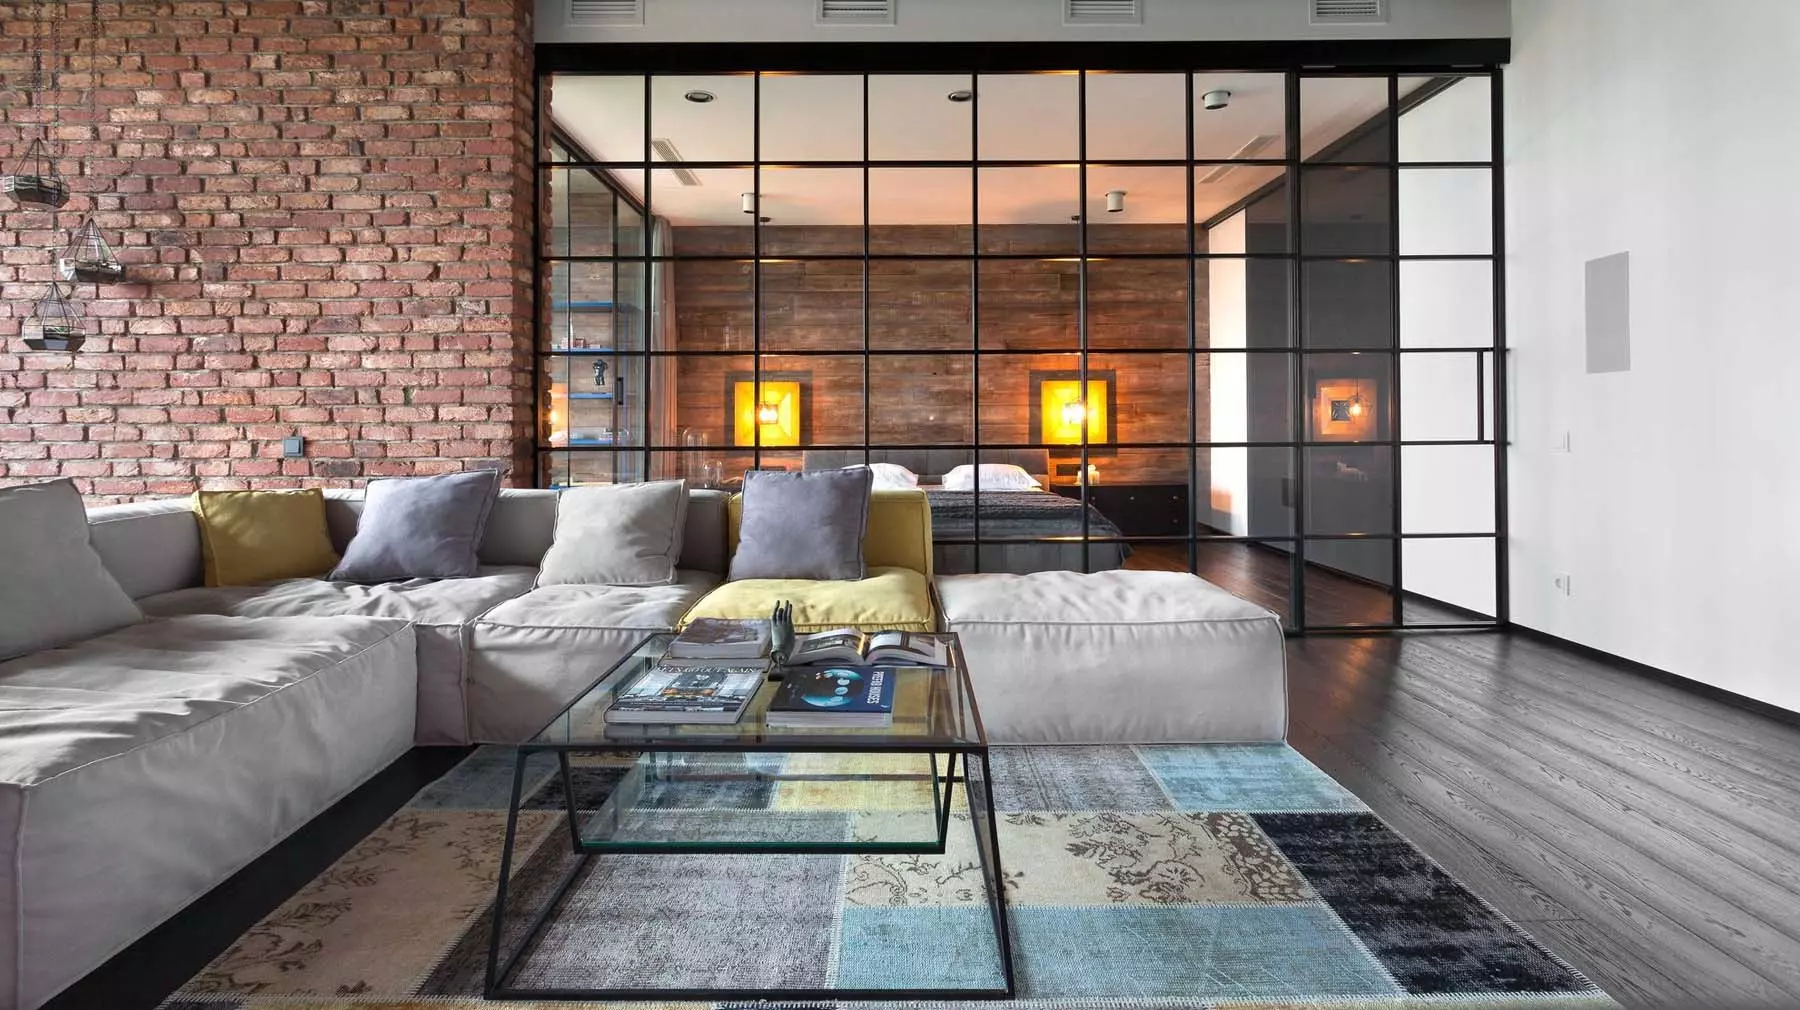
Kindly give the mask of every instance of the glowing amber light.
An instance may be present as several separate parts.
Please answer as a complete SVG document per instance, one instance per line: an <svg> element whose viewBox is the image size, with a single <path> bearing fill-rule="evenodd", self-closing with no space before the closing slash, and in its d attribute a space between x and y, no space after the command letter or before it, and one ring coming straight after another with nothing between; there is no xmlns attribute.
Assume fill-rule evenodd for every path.
<svg viewBox="0 0 1800 1010"><path fill-rule="evenodd" d="M1108 427L1110 383L1103 379L1088 379L1085 397L1079 380L1045 380L1040 384L1039 397L1040 439L1044 444L1057 445L1081 444L1084 428L1088 444L1104 444L1112 437Z"/></svg>
<svg viewBox="0 0 1800 1010"><path fill-rule="evenodd" d="M733 445L745 446L759 443L764 446L794 446L800 444L802 419L801 400L801 383L796 381L763 381L759 389L754 381L737 381L733 387Z"/></svg>

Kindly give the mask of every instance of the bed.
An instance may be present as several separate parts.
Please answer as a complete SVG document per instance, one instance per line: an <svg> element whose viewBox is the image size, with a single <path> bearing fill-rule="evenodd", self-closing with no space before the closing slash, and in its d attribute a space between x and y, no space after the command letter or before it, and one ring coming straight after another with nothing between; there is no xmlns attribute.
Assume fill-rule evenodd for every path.
<svg viewBox="0 0 1800 1010"><path fill-rule="evenodd" d="M1099 571L1121 568L1131 549L1125 543L1090 543L1082 544L1083 504L1045 489L1018 491L950 491L937 486L942 475L956 466L974 462L974 450L872 450L868 451L866 462L899 464L919 475L931 507L935 552L934 563L938 574L965 574L977 571L977 551L980 571L1019 574L1050 570ZM1033 475L1042 484L1048 484L1048 453L1044 450L983 450L981 463L1013 463ZM825 469L865 463L864 450L807 450L802 463L808 469ZM1085 505L1088 538L1120 538L1120 530L1097 509ZM941 542L975 539L978 530L982 541L1005 541L977 544Z"/></svg>

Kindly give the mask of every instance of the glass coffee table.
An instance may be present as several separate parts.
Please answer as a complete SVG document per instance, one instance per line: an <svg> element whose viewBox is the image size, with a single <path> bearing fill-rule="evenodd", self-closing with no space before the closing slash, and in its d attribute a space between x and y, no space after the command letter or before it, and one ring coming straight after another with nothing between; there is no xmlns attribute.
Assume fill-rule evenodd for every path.
<svg viewBox="0 0 1800 1010"><path fill-rule="evenodd" d="M960 644L952 633L939 636L951 645L950 667L898 669L893 724L878 728L792 728L768 726L763 716L776 683L767 681L737 724L608 724L603 718L615 695L656 663L674 636L650 635L517 750L492 922L485 990L489 999L580 1000L939 1000L1012 998L1015 986L987 743ZM999 965L994 985L946 988L858 986L671 986L572 979L566 955L550 985L523 968L539 939L596 857L611 855L943 855L950 837L954 801L966 807ZM554 759L567 838L546 837L540 846L560 846L561 875L514 873L529 766L540 768ZM764 805L733 803L697 810L695 798L741 795L743 785L800 797L849 795L864 807L826 817L784 816ZM606 762L618 779L602 800L584 797L577 774L592 762ZM603 963L609 951L595 948L576 968ZM945 936L939 942L960 945L966 938Z"/></svg>

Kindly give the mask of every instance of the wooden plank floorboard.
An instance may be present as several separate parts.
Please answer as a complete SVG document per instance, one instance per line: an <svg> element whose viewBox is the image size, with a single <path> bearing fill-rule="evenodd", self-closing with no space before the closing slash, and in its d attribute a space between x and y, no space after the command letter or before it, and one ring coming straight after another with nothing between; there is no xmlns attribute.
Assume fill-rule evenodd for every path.
<svg viewBox="0 0 1800 1010"><path fill-rule="evenodd" d="M1289 648L1294 744L1477 890L1628 1004L1649 1007L1798 1007L1800 995L1800 877L1792 857L1800 831L1800 776L1786 774L1800 754L1800 729L1665 684L1567 648L1506 634L1293 639ZM1547 908L1570 912L1533 917ZM1500 868L1480 871L1483 858Z"/></svg>

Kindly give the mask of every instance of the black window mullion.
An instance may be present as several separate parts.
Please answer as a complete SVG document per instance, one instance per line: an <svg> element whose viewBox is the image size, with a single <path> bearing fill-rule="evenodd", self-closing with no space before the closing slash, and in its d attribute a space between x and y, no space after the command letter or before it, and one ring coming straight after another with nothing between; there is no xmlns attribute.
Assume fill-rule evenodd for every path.
<svg viewBox="0 0 1800 1010"><path fill-rule="evenodd" d="M1087 153L1087 70L1078 70L1077 85L1078 115L1077 185L1078 193L1077 236L1078 281L1077 296L1078 392L1084 407L1081 423L1079 450L1078 488L1081 505L1081 552L1083 573L1090 571L1090 505L1088 413L1093 408L1088 402L1089 347L1087 234L1088 230ZM1116 395L1117 389L1109 390L1109 396Z"/></svg>
<svg viewBox="0 0 1800 1010"><path fill-rule="evenodd" d="M1198 522L1201 488L1198 475L1199 433L1198 423L1199 395L1197 372L1199 357L1197 313L1198 305L1198 240L1195 217L1195 171L1194 74L1191 70L1184 75L1185 141L1186 166L1184 170L1186 244L1188 253L1187 276L1186 322L1188 349L1187 371L1188 393L1188 505L1185 523L1190 572L1199 575ZM1212 454L1209 450L1209 474Z"/></svg>
<svg viewBox="0 0 1800 1010"><path fill-rule="evenodd" d="M1509 530L1507 437L1507 375L1505 255L1505 200L1503 144L1504 115L1503 70L1495 67L1490 78L1490 186L1492 203L1493 335L1493 377L1494 449L1496 620L1501 627L1510 626Z"/></svg>
<svg viewBox="0 0 1800 1010"><path fill-rule="evenodd" d="M752 297L752 430L752 470L760 470L762 461L761 424L756 413L761 403L762 345L763 323L761 277L762 272L761 141L761 109L760 86L763 71L759 70L752 75L753 119L752 158Z"/></svg>
<svg viewBox="0 0 1800 1010"><path fill-rule="evenodd" d="M971 72L970 83L974 96L970 103L971 204L969 261L971 274L971 300L972 426L974 507L972 515L973 569L978 575L982 570L980 475L981 415L982 392L981 383L980 303L981 293L979 126L981 99L981 76Z"/></svg>
<svg viewBox="0 0 1800 1010"><path fill-rule="evenodd" d="M1402 399L1400 361L1398 354L1388 353L1387 360L1390 377L1390 393L1388 397L1391 455L1391 529L1394 534L1391 562L1392 624L1397 627L1403 624L1404 613L1402 580L1403 556L1402 524L1403 498L1401 431ZM1400 274L1397 261L1400 251L1400 174L1399 167L1400 104L1398 75L1389 74L1387 80L1388 153L1391 166L1385 170L1389 173L1388 206L1389 253L1397 263L1389 271L1390 347L1398 348L1400 341Z"/></svg>
<svg viewBox="0 0 1800 1010"><path fill-rule="evenodd" d="M861 169L862 191L862 256L860 289L861 293L862 403L862 445L865 465L872 463L871 441L872 373L870 352L871 304L870 254L872 245L871 178L869 163L870 147L869 103L870 77L864 73L861 77L861 150L863 161Z"/></svg>
<svg viewBox="0 0 1800 1010"><path fill-rule="evenodd" d="M652 471L651 445L658 439L651 434L655 424L653 412L654 359L651 353L651 327L660 310L657 300L658 287L653 276L653 173L647 165L643 175L643 203L639 212L642 273L639 279L642 303L639 315L643 329L641 336L641 404L643 419L641 429L643 442L641 480L649 481ZM645 158L649 157L652 134L652 96L650 81L646 76L644 82L643 139ZM618 267L613 267L614 307L614 339L615 361L624 361L624 355L619 353L618 328L619 310L618 295ZM616 444L620 410L619 395L629 387L615 368L613 411L615 419L613 433ZM618 251L617 242L620 200L616 189L613 207L614 253Z"/></svg>
<svg viewBox="0 0 1800 1010"><path fill-rule="evenodd" d="M1308 432L1305 345L1303 277L1298 260L1303 253L1302 196L1303 174L1300 169L1301 136L1300 77L1298 71L1290 70L1286 76L1285 108L1288 185L1288 241L1290 297L1289 335L1294 349L1290 364L1291 436L1296 446L1289 451L1293 464L1294 508L1293 527L1295 535L1291 568L1290 609L1295 629L1306 631L1305 594L1306 535L1308 531L1308 454L1299 446Z"/></svg>

